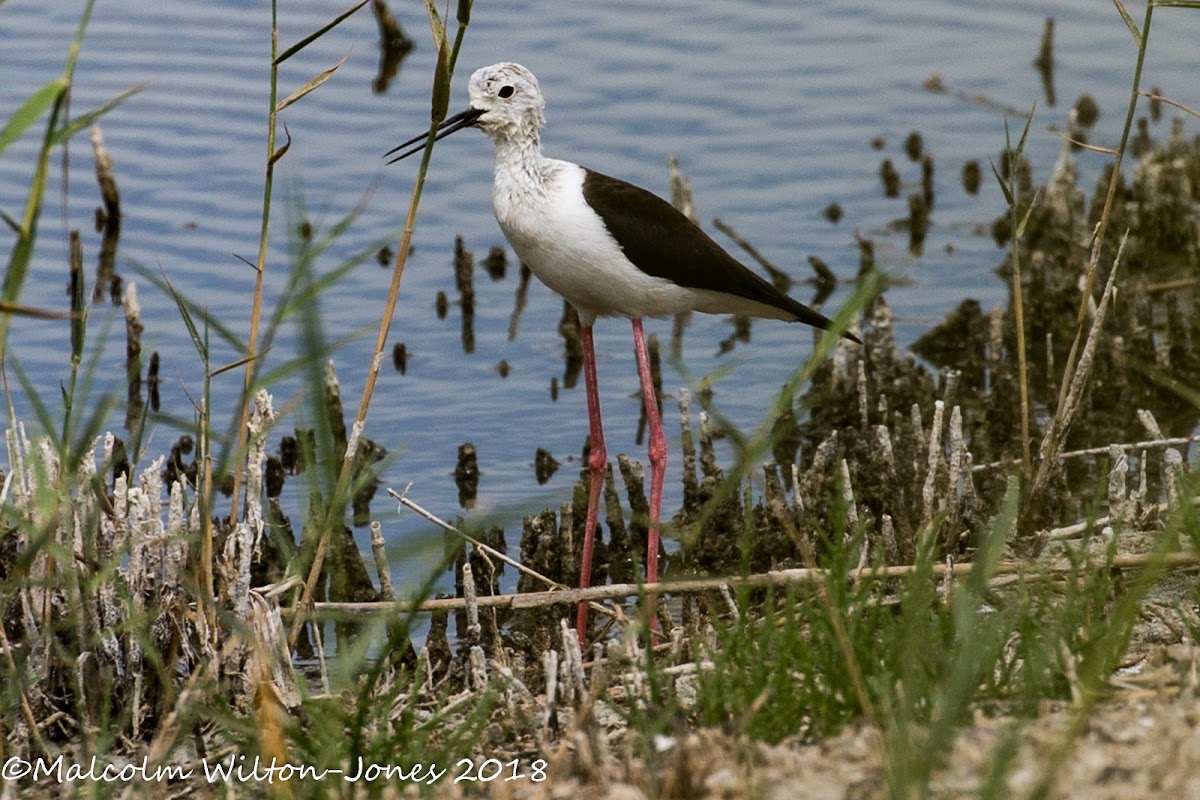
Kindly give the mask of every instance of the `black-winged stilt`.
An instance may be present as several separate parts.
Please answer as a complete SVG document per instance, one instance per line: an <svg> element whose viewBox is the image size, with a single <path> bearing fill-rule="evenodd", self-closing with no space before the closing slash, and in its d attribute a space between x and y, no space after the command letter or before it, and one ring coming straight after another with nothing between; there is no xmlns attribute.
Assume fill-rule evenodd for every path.
<svg viewBox="0 0 1200 800"><path fill-rule="evenodd" d="M650 436L648 454L651 472L646 581L656 583L662 489L666 463L666 448L642 325L643 317L666 317L688 310L799 321L825 330L831 320L787 296L734 259L699 228L667 202L644 189L569 162L547 158L541 152L540 131L544 123L544 100L535 76L520 64L501 63L476 70L469 82L470 108L445 120L438 128L437 139L466 127L479 127L492 139L495 149L493 207L496 219L516 254L544 284L565 298L579 312L591 444L589 461L590 485L581 564L580 588L589 586L599 498L607 463L596 374L592 324L600 316L623 316L632 320L636 358ZM391 150L395 162L423 149L426 132ZM582 646L586 644L587 604L581 601L577 613L577 631Z"/></svg>

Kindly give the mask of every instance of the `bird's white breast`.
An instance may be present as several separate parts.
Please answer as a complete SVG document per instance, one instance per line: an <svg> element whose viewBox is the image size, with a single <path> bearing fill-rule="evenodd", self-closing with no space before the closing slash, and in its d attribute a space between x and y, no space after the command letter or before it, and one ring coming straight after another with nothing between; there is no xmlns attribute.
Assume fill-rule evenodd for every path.
<svg viewBox="0 0 1200 800"><path fill-rule="evenodd" d="M519 259L544 283L577 308L585 325L598 316L661 317L695 306L695 291L646 274L633 265L626 257L595 211L586 203L583 193L584 169L573 163L541 158L536 180L526 171L497 162L493 194L493 208L497 220Z"/></svg>

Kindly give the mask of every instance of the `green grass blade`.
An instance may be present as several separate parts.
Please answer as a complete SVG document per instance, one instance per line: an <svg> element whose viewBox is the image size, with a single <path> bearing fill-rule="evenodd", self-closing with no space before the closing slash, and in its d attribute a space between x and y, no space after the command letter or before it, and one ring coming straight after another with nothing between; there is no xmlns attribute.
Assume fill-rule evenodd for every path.
<svg viewBox="0 0 1200 800"><path fill-rule="evenodd" d="M248 352L245 344L232 329L198 303L180 293L164 275L155 273L137 263L132 263L131 269L154 286L172 297L180 311L192 342L201 356L205 356L204 343L194 319L199 318L237 353L242 356Z"/></svg>
<svg viewBox="0 0 1200 800"><path fill-rule="evenodd" d="M291 95L278 103L275 109L277 113L296 102L326 82L349 57L349 50L334 66L324 71L307 82L299 89Z"/></svg>
<svg viewBox="0 0 1200 800"><path fill-rule="evenodd" d="M5 302L16 304L27 276L37 232L37 226L44 200L50 155L59 118L64 110L76 62L95 2L88 0L83 9L62 75L57 81L63 86L49 102L50 116L38 156L25 209L25 216L19 228L16 242L11 254L0 297ZM0 356L7 351L8 316L0 315Z"/></svg>
<svg viewBox="0 0 1200 800"><path fill-rule="evenodd" d="M1142 38L1141 33L1136 23L1126 9L1122 0L1113 0L1115 7L1125 23L1134 40L1135 46L1140 47Z"/></svg>
<svg viewBox="0 0 1200 800"><path fill-rule="evenodd" d="M58 130L52 138L52 144L58 144L70 138L80 131L89 127L98 119L147 87L149 83L142 83L132 87L95 109L71 120L69 124Z"/></svg>
<svg viewBox="0 0 1200 800"><path fill-rule="evenodd" d="M59 98L68 87L65 78L59 77L49 82L33 94L13 114L0 132L0 154L2 154L9 144L21 137L27 129L35 123Z"/></svg>
<svg viewBox="0 0 1200 800"><path fill-rule="evenodd" d="M328 23L288 48L274 60L274 65L278 66L349 17L363 7L370 0L361 0L363 1L347 9Z"/></svg>
<svg viewBox="0 0 1200 800"><path fill-rule="evenodd" d="M51 414L46 404L18 360L13 354L9 354L6 360L7 364L11 365L18 382L21 386L30 407L38 424L54 444L56 450L61 449L57 434L58 423L56 415Z"/></svg>

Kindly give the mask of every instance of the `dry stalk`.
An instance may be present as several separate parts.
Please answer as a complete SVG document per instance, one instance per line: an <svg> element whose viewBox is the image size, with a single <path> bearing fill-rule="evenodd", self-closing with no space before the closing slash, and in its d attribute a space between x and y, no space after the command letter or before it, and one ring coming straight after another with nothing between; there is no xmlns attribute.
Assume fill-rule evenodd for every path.
<svg viewBox="0 0 1200 800"><path fill-rule="evenodd" d="M581 589L506 594L477 597L475 601L479 607L519 610L635 597L644 592L672 594L703 593L744 586L752 588L778 587L810 583L822 586L833 573L828 569L806 567L777 570L749 575L691 579L649 584L612 584ZM466 609L464 598L444 598L424 601L415 605L409 602L316 602L309 613L312 618L359 618L384 614L421 613ZM1162 557L1157 562L1144 554L1116 555L1111 562L1096 562L1095 567L1108 566L1121 569L1130 569L1160 563L1169 569L1200 565L1200 552L1183 551ZM995 575L1021 575L1028 579L1043 574L1057 577L1072 573L1072 568L1041 565L1026 561L1003 561L996 565ZM867 567L854 577L859 580L879 581L907 577L919 569L914 565ZM940 580L949 572L956 576L966 575L974 567L971 562L949 564L936 564L928 568L932 576ZM1053 538L1067 538L1077 534L1078 525L1049 532ZM1108 524L1108 517L1101 517L1093 522L1078 524L1093 527ZM1200 507L1200 496L1192 501Z"/></svg>
<svg viewBox="0 0 1200 800"><path fill-rule="evenodd" d="M552 648L548 648L543 654L543 667L546 683L546 716L544 737L548 742L557 732L558 725L557 712L558 690L558 652Z"/></svg>
<svg viewBox="0 0 1200 800"><path fill-rule="evenodd" d="M927 447L928 453L926 469L926 476L922 489L923 510L919 528L924 528L929 526L937 509L935 508L936 496L935 490L942 457L942 430L945 405L944 400L936 400L934 406L934 413ZM914 405L914 417L919 419L919 413Z"/></svg>
<svg viewBox="0 0 1200 800"><path fill-rule="evenodd" d="M1188 446L1200 442L1200 436L1166 438L1130 443L1115 443L1107 445L1064 452L1059 455L1059 460L1109 454L1114 446L1124 451L1145 451L1158 448L1184 446ZM1005 459L972 466L972 472L979 472L997 469L1006 469L1020 463L1019 459ZM1142 412L1139 410L1139 419Z"/></svg>
<svg viewBox="0 0 1200 800"><path fill-rule="evenodd" d="M386 551L386 544L383 536L381 523L373 520L370 525L371 548L376 568L380 586L379 595L385 600L391 600L395 598L394 588L392 584Z"/></svg>
<svg viewBox="0 0 1200 800"><path fill-rule="evenodd" d="M816 569L817 560L810 541L797 528L790 509L785 506L781 498L775 498L773 512L800 551L811 580L815 580L818 597L826 613L842 654L863 715L868 723L875 724L877 719L861 669L837 607L829 593L825 580L829 571ZM792 463L793 486L800 487L799 465Z"/></svg>
<svg viewBox="0 0 1200 800"><path fill-rule="evenodd" d="M1091 373L1091 369L1107 310L1114 292L1114 282L1128 235L1128 231L1122 238L1083 349L1076 366L1070 376L1069 387L1064 380L1065 393L1060 394L1060 400L1054 416L1048 426L1039 448L1039 461L1036 474L1026 502L1023 516L1027 516L1040 500L1040 496L1047 486L1060 457L1062 445L1079 409L1085 388ZM1098 243L1094 249L1094 257L1098 259L1099 249Z"/></svg>
<svg viewBox="0 0 1200 800"><path fill-rule="evenodd" d="M553 580L509 557L444 521L406 497L404 493L397 493L389 487L387 491L402 505L416 512L440 527L459 536L478 549L487 556L494 557L555 589L562 590L571 590L566 585ZM590 607L600 613L615 616L613 610L597 603L592 603ZM327 605L318 602L315 606Z"/></svg>
<svg viewBox="0 0 1200 800"><path fill-rule="evenodd" d="M467 622L466 627L466 642L473 647L479 643L482 629L479 620L479 612L478 599L473 571L468 559L462 566L462 575L463 597L465 604Z"/></svg>

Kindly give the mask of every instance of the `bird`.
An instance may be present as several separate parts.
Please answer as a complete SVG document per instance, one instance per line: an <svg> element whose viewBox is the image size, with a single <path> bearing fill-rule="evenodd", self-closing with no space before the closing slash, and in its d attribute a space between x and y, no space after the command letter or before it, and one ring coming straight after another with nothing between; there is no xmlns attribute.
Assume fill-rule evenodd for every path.
<svg viewBox="0 0 1200 800"><path fill-rule="evenodd" d="M435 141L470 126L484 131L494 144L493 212L500 227L517 256L536 277L575 308L580 321L590 446L587 462L590 480L581 563L580 589L589 587L599 500L607 464L596 372L593 325L600 317L625 317L632 322L635 355L649 432L648 457L651 473L645 582L657 583L661 504L667 452L645 339L642 319L668 317L687 311L742 315L796 322L827 330L834 326L829 318L789 297L735 259L675 207L650 191L568 161L549 158L542 153L541 132L545 122L545 100L535 75L519 63L503 62L477 69L468 81L469 107L385 153L392 164L425 149L432 135ZM576 630L581 646L586 647L588 607L582 600L577 607ZM861 343L851 332L841 332L844 338Z"/></svg>

